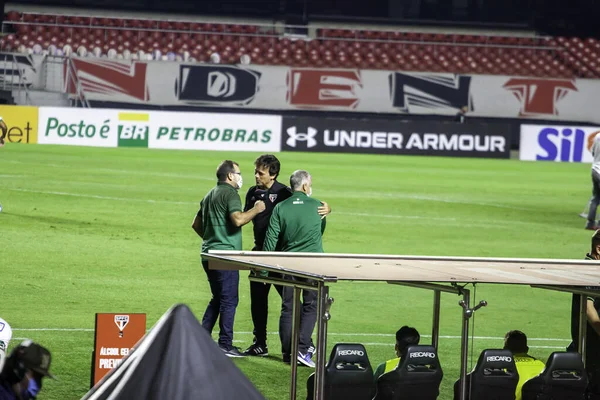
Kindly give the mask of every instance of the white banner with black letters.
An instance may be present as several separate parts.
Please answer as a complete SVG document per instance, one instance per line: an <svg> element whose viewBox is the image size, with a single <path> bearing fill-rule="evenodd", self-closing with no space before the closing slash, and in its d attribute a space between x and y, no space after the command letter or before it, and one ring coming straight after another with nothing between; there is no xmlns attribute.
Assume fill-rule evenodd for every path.
<svg viewBox="0 0 600 400"><path fill-rule="evenodd" d="M461 75L442 73L420 73L396 71L318 68L301 68L282 66L248 65L231 65L98 59L72 56L71 60L77 79L58 86L75 97L80 88L93 107L118 108L134 108L138 105L172 111L208 107L267 110L306 110L330 112L336 111L362 113L454 115L465 105L469 109L468 116L600 122L596 105L600 103L600 81L589 79L551 79L493 75ZM51 63L42 71L49 76L66 77L63 64Z"/></svg>

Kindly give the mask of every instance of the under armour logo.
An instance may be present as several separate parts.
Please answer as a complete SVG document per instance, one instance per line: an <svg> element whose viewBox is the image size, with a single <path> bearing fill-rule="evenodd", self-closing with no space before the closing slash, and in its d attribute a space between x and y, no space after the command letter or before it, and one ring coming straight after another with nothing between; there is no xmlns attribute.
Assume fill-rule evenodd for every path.
<svg viewBox="0 0 600 400"><path fill-rule="evenodd" d="M307 141L307 148L311 148L317 146L317 141L315 138L318 132L317 129L310 127L307 128L307 133L303 133L297 132L297 128L294 126L287 129L288 137L286 144L291 147L296 147L298 141Z"/></svg>

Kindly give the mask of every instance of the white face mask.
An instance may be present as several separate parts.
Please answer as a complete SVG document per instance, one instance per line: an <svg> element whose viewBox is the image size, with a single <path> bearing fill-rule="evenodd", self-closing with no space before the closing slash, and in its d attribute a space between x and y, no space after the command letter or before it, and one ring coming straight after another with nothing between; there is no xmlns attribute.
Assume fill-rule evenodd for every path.
<svg viewBox="0 0 600 400"><path fill-rule="evenodd" d="M243 185L243 179L241 175L236 175L240 178L239 179L237 183L238 187L238 190L241 190Z"/></svg>
<svg viewBox="0 0 600 400"><path fill-rule="evenodd" d="M309 192L307 194L308 197L311 197L312 195L312 186L309 188Z"/></svg>

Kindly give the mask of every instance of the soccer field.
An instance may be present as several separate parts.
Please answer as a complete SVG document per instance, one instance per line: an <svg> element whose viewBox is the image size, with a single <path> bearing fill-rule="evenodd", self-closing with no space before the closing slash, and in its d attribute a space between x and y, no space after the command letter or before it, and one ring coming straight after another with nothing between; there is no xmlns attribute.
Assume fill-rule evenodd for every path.
<svg viewBox="0 0 600 400"><path fill-rule="evenodd" d="M214 185L217 163L226 158L239 162L244 179L242 198L253 183L253 160L260 154L246 153L174 151L123 148L109 149L40 145L8 145L0 150L0 238L0 315L14 327L13 347L23 338L34 339L50 349L53 356L51 370L60 380L45 381L40 399L78 399L89 389L94 317L97 312L146 312L149 329L173 303L186 303L200 320L211 293L199 260L200 240L190 227L201 197ZM295 169L306 169L313 174L313 195L332 206L324 238L325 252L427 255L562 258L581 259L589 249L591 232L583 230L584 220L578 216L590 195L589 165L427 157L291 153L280 153L283 183ZM422 343L430 342L432 292L378 283L335 283L329 287L333 302L328 339L329 348L337 342L364 342L373 367L394 356L394 332L404 324L416 327L422 333ZM552 351L563 350L569 343L570 295L522 286L477 285L475 302L485 298L489 305L475 313L473 364L482 349L503 347L502 336L510 329L522 329L530 338L531 354L545 360ZM282 363L277 330L279 299L274 290L270 300L270 358L234 361L268 399L285 399L288 395L290 367ZM457 295L442 294L440 357L444 373L441 399L452 399L451 387L458 376L461 321ZM239 304L236 320L235 344L244 348L252 342L247 273L242 273ZM311 370L299 368L299 398L305 397L305 381ZM243 230L244 249L252 249L252 228L248 225Z"/></svg>

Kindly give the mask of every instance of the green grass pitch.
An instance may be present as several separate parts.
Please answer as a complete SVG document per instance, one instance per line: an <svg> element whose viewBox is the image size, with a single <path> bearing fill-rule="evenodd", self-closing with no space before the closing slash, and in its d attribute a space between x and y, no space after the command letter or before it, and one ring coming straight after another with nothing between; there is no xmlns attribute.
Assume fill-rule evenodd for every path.
<svg viewBox="0 0 600 400"><path fill-rule="evenodd" d="M63 146L9 145L0 150L0 201L4 209L0 215L0 315L14 327L13 347L22 338L31 338L48 347L53 353L52 369L60 381L46 381L40 399L78 399L88 390L95 312L146 312L149 329L172 304L186 302L200 319L209 298L209 287L199 261L200 240L190 227L200 199L215 183L215 168L223 158L239 161L245 180L242 196L252 183L254 153L203 152L136 149L104 149ZM582 258L588 250L591 232L583 230L584 222L578 215L591 194L589 165L427 157L280 153L283 183L296 168L312 172L314 196L330 203L333 209L324 239L325 252L352 253L513 257ZM404 324L415 326L423 336L422 343L430 342L432 292L381 283L334 283L329 288L335 300L329 325L328 348L338 342L364 342L373 366L394 356L394 332ZM482 348L502 347L502 337L509 329L521 329L529 335L532 354L545 360L552 351L564 349L568 345L570 296L523 286L478 285L475 300L487 299L489 305L476 313L473 364ZM274 291L270 299L269 340L271 357L264 359L242 359L234 361L268 399L288 399L289 366L282 364L277 329L279 298ZM457 295L442 294L440 358L444 371L441 399L451 399L451 386L458 376L461 318ZM252 340L247 273L242 273L235 339L238 346L246 347ZM304 398L308 369L299 367L299 398ZM244 249L252 249L252 227L243 228Z"/></svg>

